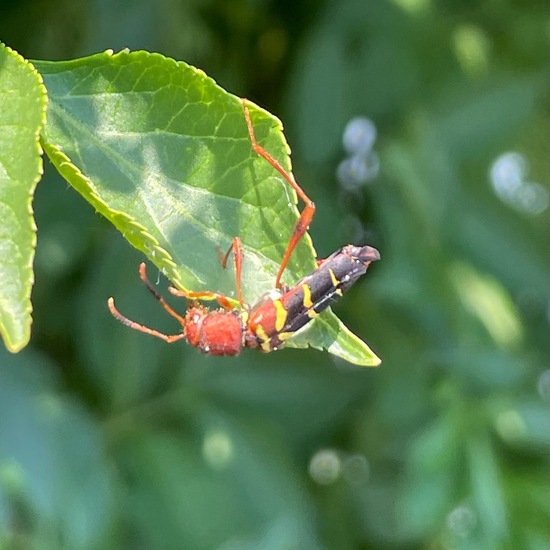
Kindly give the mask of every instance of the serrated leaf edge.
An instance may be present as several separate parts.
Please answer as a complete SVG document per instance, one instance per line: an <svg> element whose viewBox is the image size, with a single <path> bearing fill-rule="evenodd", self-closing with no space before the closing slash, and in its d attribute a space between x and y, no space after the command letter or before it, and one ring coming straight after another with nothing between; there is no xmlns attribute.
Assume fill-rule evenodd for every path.
<svg viewBox="0 0 550 550"><path fill-rule="evenodd" d="M168 251L161 247L159 242L138 222L126 213L109 208L104 200L95 192L93 184L70 160L63 152L56 147L43 142L44 149L65 179L103 215L117 227L127 241L143 253L164 273L175 286L183 290L188 290L177 275L176 264ZM378 366L381 361L362 340L350 331L338 318L334 316L340 326L337 330L327 327L334 335L334 342L327 347L311 344L294 344L289 340L289 347L312 347L316 349L325 350L352 363L362 366ZM89 57L106 55L114 58L121 56L146 56L171 62L178 67L190 70L213 83L216 87L220 87L215 80L198 68L156 52L124 49L116 53L110 49ZM284 137L282 121L261 107L254 104L254 108L260 111L275 122L275 130L282 135L290 169L290 146ZM289 189L294 203L298 202L295 190ZM337 338L343 336L347 345L337 343ZM358 347L358 354L346 350L353 347ZM307 233L306 238L313 249L313 243ZM84 186L84 194L78 183ZM224 93L231 94L222 88ZM322 318L315 321L322 322Z"/></svg>
<svg viewBox="0 0 550 550"><path fill-rule="evenodd" d="M136 248L144 253L167 277L175 286L186 291L175 269L176 264L167 250L163 248L155 237L148 232L146 228L126 213L111 209L95 190L94 186L90 179L81 172L60 149L43 141L43 146L48 156L59 172L71 186L75 188L95 209L112 223L122 234L125 239Z"/></svg>
<svg viewBox="0 0 550 550"><path fill-rule="evenodd" d="M31 240L31 249L25 269L30 272L28 290L25 297L24 313L26 318L23 322L25 326L23 331L24 337L18 342L11 341L10 334L3 330L1 331L5 346L12 353L16 353L22 350L30 342L33 309L31 298L32 289L34 285L35 279L33 267L34 263L35 251L37 243L37 227L34 216L34 212L32 204L36 188L43 175L44 169L42 157L43 151L40 141L40 136L42 129L46 123L46 117L48 98L47 91L41 75L30 61L26 59L16 51L0 41L0 47L4 48L8 54L14 57L25 67L29 69L31 74L34 75L39 92L41 107L41 116L40 121L35 130L34 149L38 159L36 176L29 186L29 191L27 201L27 210L30 221L30 227L32 235Z"/></svg>

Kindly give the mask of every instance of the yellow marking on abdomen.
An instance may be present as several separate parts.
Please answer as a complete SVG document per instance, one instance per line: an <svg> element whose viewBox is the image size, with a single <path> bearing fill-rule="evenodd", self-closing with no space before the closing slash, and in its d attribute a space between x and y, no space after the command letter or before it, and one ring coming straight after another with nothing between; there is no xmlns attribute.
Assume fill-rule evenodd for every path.
<svg viewBox="0 0 550 550"><path fill-rule="evenodd" d="M262 325L257 325L255 328L255 334L259 337L262 342L262 347L265 342L268 341L268 336L265 330Z"/></svg>
<svg viewBox="0 0 550 550"><path fill-rule="evenodd" d="M272 348L269 340L267 340L261 343L261 349L265 352L269 352L273 350L273 348Z"/></svg>
<svg viewBox="0 0 550 550"><path fill-rule="evenodd" d="M339 284L340 284L333 270L329 268L329 272L333 286L336 288L338 288Z"/></svg>
<svg viewBox="0 0 550 550"><path fill-rule="evenodd" d="M311 297L311 290L309 286L310 285L304 284L302 286L304 294L303 299L303 304L306 308L310 308L314 305L313 304Z"/></svg>
<svg viewBox="0 0 550 550"><path fill-rule="evenodd" d="M276 311L275 326L277 332L280 332L284 326L287 318L287 312L284 307L280 300L274 300L273 303L275 307Z"/></svg>

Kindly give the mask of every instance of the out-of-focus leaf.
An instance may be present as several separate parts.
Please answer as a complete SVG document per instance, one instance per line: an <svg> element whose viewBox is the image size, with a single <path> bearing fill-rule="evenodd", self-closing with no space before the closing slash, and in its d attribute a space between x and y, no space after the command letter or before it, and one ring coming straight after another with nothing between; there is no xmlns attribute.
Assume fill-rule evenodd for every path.
<svg viewBox="0 0 550 550"><path fill-rule="evenodd" d="M46 102L46 93L40 76L31 64L9 48L0 43L0 282L0 333L7 348L13 352L19 351L29 342L32 310L30 298L34 277L32 266L36 241L36 229L31 204L34 191L42 173L41 148L39 142L39 132L45 120Z"/></svg>
<svg viewBox="0 0 550 550"><path fill-rule="evenodd" d="M507 535L507 513L500 476L500 469L494 449L491 445L490 440L483 436L471 436L467 443L467 456L473 504L479 515L482 533L486 540L494 544L504 541Z"/></svg>
<svg viewBox="0 0 550 550"><path fill-rule="evenodd" d="M524 400L515 406L501 411L496 417L495 422L495 426L502 439L508 443L526 452L538 449L547 449L550 445L550 419L548 413L548 408L546 404L532 400Z"/></svg>
<svg viewBox="0 0 550 550"><path fill-rule="evenodd" d="M517 310L505 289L496 280L478 273L467 264L455 263L450 266L449 275L465 308L477 317L484 326L498 346L509 349L517 349L523 338L522 329Z"/></svg>
<svg viewBox="0 0 550 550"><path fill-rule="evenodd" d="M437 528L441 525L443 514L452 506L452 496L449 492L458 473L459 459L459 440L451 417L447 416L435 420L417 436L411 447L408 462L407 483L399 499L398 512L398 519L400 527L405 535L415 537L424 536L428 532Z"/></svg>
<svg viewBox="0 0 550 550"><path fill-rule="evenodd" d="M447 470L441 470L421 478L415 477L410 478L399 499L396 514L401 536L416 538L426 537L428 533L435 530L441 526L445 513L450 507L452 503L452 497L451 490L453 482Z"/></svg>
<svg viewBox="0 0 550 550"><path fill-rule="evenodd" d="M430 472L434 472L443 468L452 470L456 463L455 461L459 450L459 440L455 431L455 426L450 417L442 417L433 421L431 425L417 435L411 450L409 461L409 465L414 469L413 475L424 475L428 476Z"/></svg>

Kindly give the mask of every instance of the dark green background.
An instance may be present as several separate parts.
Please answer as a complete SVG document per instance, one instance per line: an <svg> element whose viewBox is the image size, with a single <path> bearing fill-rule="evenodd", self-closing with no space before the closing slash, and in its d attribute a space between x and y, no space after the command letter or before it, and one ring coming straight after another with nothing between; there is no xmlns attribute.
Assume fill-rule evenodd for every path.
<svg viewBox="0 0 550 550"><path fill-rule="evenodd" d="M193 1L27 1L0 4L0 39L27 58L58 60L124 47L157 51L200 67L228 91L251 98L282 118L292 150L295 175L319 207L310 232L321 258L348 241L377 246L383 258L335 309L348 325L371 345L384 362L379 369L355 369L318 352L288 350L268 355L248 352L235 359L206 358L181 342L171 347L118 325L107 312L109 294L133 305L132 316L169 332L177 329L140 285L136 270L141 257L48 166L34 203L38 227L32 344L16 357L0 350L0 548L77 549L545 549L548 542L548 467L550 374L547 368L547 188L529 210L520 199L504 201L494 192L489 174L493 162L506 152L518 152L527 164L523 185L548 184L547 5L543 2L423 0ZM369 116L377 125L380 177L354 193L343 191L336 177L336 167L345 157L341 142L345 122L355 115Z"/></svg>

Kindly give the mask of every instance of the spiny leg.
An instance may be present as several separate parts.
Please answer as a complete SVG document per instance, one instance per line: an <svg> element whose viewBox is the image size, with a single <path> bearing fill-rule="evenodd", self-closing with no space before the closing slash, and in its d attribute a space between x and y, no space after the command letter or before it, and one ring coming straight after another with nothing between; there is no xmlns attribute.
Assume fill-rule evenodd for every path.
<svg viewBox="0 0 550 550"><path fill-rule="evenodd" d="M225 255L218 246L218 257L223 268L226 269L229 256L232 250L234 253L234 258L237 296L240 304L244 309L245 305L242 295L241 285L242 269L242 258L243 254L241 241L239 237L234 237L231 246ZM221 307L230 311L235 309L230 299L218 292L208 291L185 291L177 289L173 287L168 287L171 294L176 296L185 298L189 300L215 300L219 303Z"/></svg>
<svg viewBox="0 0 550 550"><path fill-rule="evenodd" d="M184 291L177 289L174 287L169 287L170 293L175 296L182 297L189 300L215 300L219 303L221 307L230 311L236 309L231 302L226 296L222 294L217 292L207 291L199 291L195 292L189 291Z"/></svg>
<svg viewBox="0 0 550 550"><path fill-rule="evenodd" d="M218 254L222 267L226 269L228 259L231 252L233 251L234 258L236 287L237 297L242 308L246 307L245 306L242 294L241 282L242 276L242 260L243 254L241 241L239 237L234 237L231 245L225 255L222 253L220 248L218 248Z"/></svg>
<svg viewBox="0 0 550 550"><path fill-rule="evenodd" d="M305 206L297 221L291 236L278 271L275 283L276 288L281 288L281 281L282 275L289 261L294 249L309 227L315 212L315 204L305 193L295 180L292 175L287 172L280 163L267 152L262 146L258 144L255 135L248 108L246 103L246 99L242 98L242 104L246 122L252 146L255 152L269 162L283 177L288 182L305 204Z"/></svg>
<svg viewBox="0 0 550 550"><path fill-rule="evenodd" d="M111 313L118 321L130 328L161 339L168 343L172 343L184 338L183 332L175 335L167 335L158 331L145 326L131 320L122 315L116 308L114 304L114 300L111 296L108 300L108 306Z"/></svg>
<svg viewBox="0 0 550 550"><path fill-rule="evenodd" d="M168 335L140 324L129 319L120 313L115 306L114 300L111 296L108 300L108 306L111 313L115 318L128 327L133 329L156 337L163 340L168 343L174 342L184 338L183 332L176 335ZM156 291L148 279L146 273L146 267L145 263L140 263L139 270L140 278L150 292L161 304L166 311L173 317L178 320L183 327L185 327L185 319L171 308L162 297Z"/></svg>
<svg viewBox="0 0 550 550"><path fill-rule="evenodd" d="M179 314L174 310L171 307L164 299L154 288L150 282L147 277L146 270L146 265L143 261L139 267L140 278L148 290L153 296L157 300L158 300L163 307L169 314L180 322L183 327L186 322L184 317Z"/></svg>

